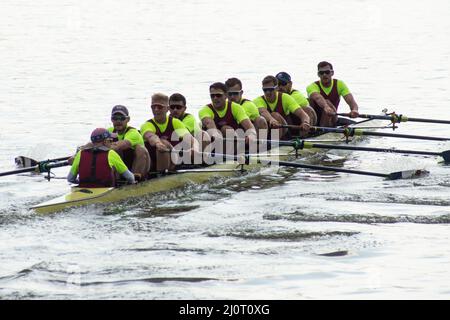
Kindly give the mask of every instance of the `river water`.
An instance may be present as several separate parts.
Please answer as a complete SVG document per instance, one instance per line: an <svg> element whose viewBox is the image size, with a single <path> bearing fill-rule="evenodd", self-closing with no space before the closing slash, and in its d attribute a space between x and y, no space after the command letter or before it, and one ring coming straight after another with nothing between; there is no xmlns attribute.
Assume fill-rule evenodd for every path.
<svg viewBox="0 0 450 320"><path fill-rule="evenodd" d="M205 185L192 185L162 194L116 204L75 209L47 216L37 216L29 207L67 192L70 188L62 178L48 182L41 177L9 176L0 179L0 299L408 299L448 299L450 295L450 206L450 168L439 163L437 158L354 152L339 160L331 153L327 156L349 168L385 172L421 167L431 171L428 177L412 180L386 181L379 178L301 170L267 168L244 178L214 179ZM14 158L19 155L42 159L69 155L88 138L93 128L108 125L111 106L124 103L131 112L131 125L138 126L150 117L149 98L154 92L180 92L186 95L190 112L195 113L209 101L208 85L235 76L242 80L247 98L259 96L262 77L282 71L290 72L296 88L305 93L307 85L316 79L316 64L323 59L334 63L335 77L345 80L360 106L361 113L378 113L384 108L413 117L450 119L450 91L448 84L450 69L450 4L447 0L423 1L322 1L320 6L310 1L195 1L43 0L38 2L3 0L0 5L0 108L3 120L0 135L0 171L14 170ZM368 146L439 151L450 149L449 143L371 137L363 143ZM450 137L449 125L410 123L401 124L397 132ZM54 170L58 178L66 176L68 168ZM322 255L341 251L339 256Z"/></svg>

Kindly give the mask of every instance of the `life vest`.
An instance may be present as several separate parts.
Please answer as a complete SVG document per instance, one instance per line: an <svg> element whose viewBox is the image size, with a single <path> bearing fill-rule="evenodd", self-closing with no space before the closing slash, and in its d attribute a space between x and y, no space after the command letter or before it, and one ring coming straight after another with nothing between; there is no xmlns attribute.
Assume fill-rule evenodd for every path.
<svg viewBox="0 0 450 320"><path fill-rule="evenodd" d="M327 95L324 91L320 85L320 81L316 81L315 84L319 87L320 91L320 93L324 99L329 100L335 107L337 111L340 101L340 97L338 93L337 87L338 83L338 79L333 79L333 83L332 88L329 94ZM309 99L310 105L315 109L320 109L320 108L313 99Z"/></svg>
<svg viewBox="0 0 450 320"><path fill-rule="evenodd" d="M213 113L214 115L214 120L216 127L216 128L220 130L223 126L227 125L231 127L235 130L239 128L240 128L240 126L235 119L232 113L232 101L228 99L227 106L227 110L224 116L225 117L220 117L216 110L215 109L211 103L207 105Z"/></svg>
<svg viewBox="0 0 450 320"><path fill-rule="evenodd" d="M288 117L288 116L284 111L282 101L283 94L285 94L286 93L278 92L277 100L277 104L276 105L275 110L272 111L270 107L269 108L269 104L264 95L262 96L261 96L264 101L266 105L266 107L270 113L275 112L276 112L283 116L283 118L287 119Z"/></svg>
<svg viewBox="0 0 450 320"><path fill-rule="evenodd" d="M85 188L107 187L111 187L115 186L115 174L113 169L109 166L108 157L109 149L105 147L98 148L83 149L80 155L79 174L79 186Z"/></svg>
<svg viewBox="0 0 450 320"><path fill-rule="evenodd" d="M161 139L164 139L170 142L172 146L173 146L177 145L180 141L174 140L176 141L172 141L172 136L175 130L173 126L173 119L175 119L171 116L168 116L168 124L165 131L163 132L162 133L160 129L154 120L155 119L151 119L147 121L153 124L156 130L155 134Z"/></svg>

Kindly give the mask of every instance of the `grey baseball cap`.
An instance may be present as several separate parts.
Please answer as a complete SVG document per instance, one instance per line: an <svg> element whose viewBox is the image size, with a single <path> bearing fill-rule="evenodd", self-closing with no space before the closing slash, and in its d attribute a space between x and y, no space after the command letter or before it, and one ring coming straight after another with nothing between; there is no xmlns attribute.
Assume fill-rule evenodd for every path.
<svg viewBox="0 0 450 320"><path fill-rule="evenodd" d="M111 112L111 115L117 114L118 113L123 115L127 117L129 116L129 114L128 110L125 106L121 105L117 105L115 106L114 106Z"/></svg>

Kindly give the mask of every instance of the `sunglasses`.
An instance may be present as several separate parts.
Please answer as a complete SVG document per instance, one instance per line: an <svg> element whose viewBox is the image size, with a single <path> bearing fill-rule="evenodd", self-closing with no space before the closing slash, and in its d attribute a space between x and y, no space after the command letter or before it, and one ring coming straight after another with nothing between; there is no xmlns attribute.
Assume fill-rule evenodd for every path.
<svg viewBox="0 0 450 320"><path fill-rule="evenodd" d="M331 70L327 70L323 71L318 71L318 74L321 75L327 74L327 75L331 74Z"/></svg>
<svg viewBox="0 0 450 320"><path fill-rule="evenodd" d="M121 121L121 122L126 120L126 117L124 116L112 116L111 119L113 121Z"/></svg>
<svg viewBox="0 0 450 320"><path fill-rule="evenodd" d="M262 88L263 92L272 92L276 90L277 89L276 85L275 87L270 87Z"/></svg>
<svg viewBox="0 0 450 320"><path fill-rule="evenodd" d="M91 137L91 141L94 142L99 142L111 140L112 142L111 134L107 131L98 135L92 136Z"/></svg>
<svg viewBox="0 0 450 320"><path fill-rule="evenodd" d="M231 97L232 96L236 96L240 94L242 92L240 91L235 91L231 92L231 91L226 94Z"/></svg>
<svg viewBox="0 0 450 320"><path fill-rule="evenodd" d="M167 107L167 106L159 104L152 104L151 107L152 109L156 109L161 110Z"/></svg>
<svg viewBox="0 0 450 320"><path fill-rule="evenodd" d="M168 107L172 110L181 110L186 106L180 105L171 105Z"/></svg>
<svg viewBox="0 0 450 320"><path fill-rule="evenodd" d="M218 94L210 94L210 97L213 98L219 98L223 97L224 94L220 93L216 93Z"/></svg>
<svg viewBox="0 0 450 320"><path fill-rule="evenodd" d="M288 82L278 81L278 85L281 86L285 86L289 83Z"/></svg>

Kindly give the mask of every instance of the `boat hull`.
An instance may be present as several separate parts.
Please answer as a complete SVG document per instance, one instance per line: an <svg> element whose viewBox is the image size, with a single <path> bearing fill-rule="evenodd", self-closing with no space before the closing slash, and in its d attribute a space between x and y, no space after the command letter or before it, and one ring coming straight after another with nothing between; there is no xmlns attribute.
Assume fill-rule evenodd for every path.
<svg viewBox="0 0 450 320"><path fill-rule="evenodd" d="M214 176L229 176L236 175L242 169L248 170L264 166L254 158L251 162L243 166L231 161L224 163L212 165L205 168L196 170L191 172L187 172L165 175L142 182L135 185L126 185L121 187L109 188L86 188L72 187L71 192L67 194L32 207L37 213L44 214L51 213L74 207L93 204L110 203L165 191L181 187L189 183L200 184L206 182ZM271 150L269 154L276 155L264 157L274 160L287 160L299 156L303 157L320 152L327 152L323 149L311 149L297 150L297 152L291 147L282 146ZM309 140L314 141L324 141L338 143L342 143L346 139L340 134L328 133ZM355 143L365 137L354 137L352 143Z"/></svg>
<svg viewBox="0 0 450 320"><path fill-rule="evenodd" d="M109 203L156 193L174 189L181 187L190 183L199 184L207 182L214 176L233 176L241 172L243 173L250 168L256 168L257 163L246 165L244 170L241 171L242 166L235 163L224 163L207 167L203 171L187 172L163 175L134 185L126 185L114 188L86 188L72 187L71 192L65 195L37 205L32 208L38 213L45 214L60 211L68 208L92 204Z"/></svg>

